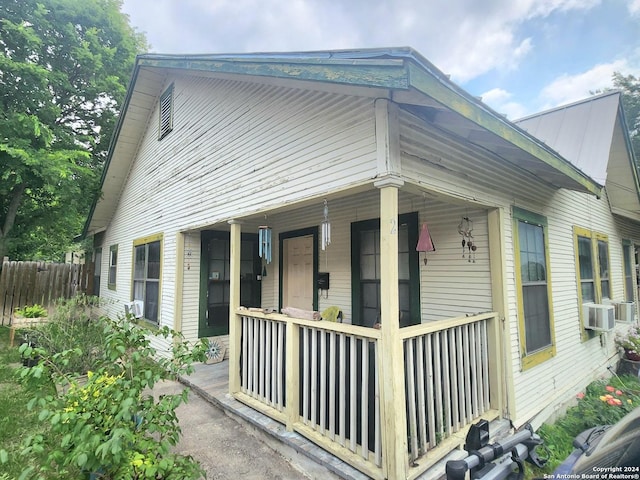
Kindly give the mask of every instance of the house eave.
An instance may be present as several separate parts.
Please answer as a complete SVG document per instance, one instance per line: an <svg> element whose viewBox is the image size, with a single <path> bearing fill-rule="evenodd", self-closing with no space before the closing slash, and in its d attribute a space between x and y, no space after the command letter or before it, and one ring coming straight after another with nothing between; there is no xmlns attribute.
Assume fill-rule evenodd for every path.
<svg viewBox="0 0 640 480"><path fill-rule="evenodd" d="M376 88L389 92L389 96L400 95L413 91L419 93L418 103L437 104L444 114L456 116L456 120L469 134L458 138L495 153L513 165L543 179L558 188L568 188L600 196L602 187L569 163L561 156L458 87L445 75L410 47L326 52L220 55L167 55L147 54L138 56L120 115L111 141L100 184L101 195L93 203L82 233L82 237L106 227L115 209L135 153L124 155L117 152L123 131L130 132L140 119L131 119L129 113L132 100L143 96L153 99L155 94L136 91L141 75L151 75L154 71L162 77L173 70L237 76L241 78L272 79L341 86L346 89L360 87ZM115 157L120 163L117 175L109 176ZM148 121L153 107L148 99L148 105L141 109ZM105 194L105 184L112 182L110 191Z"/></svg>
<svg viewBox="0 0 640 480"><path fill-rule="evenodd" d="M567 188L592 194L601 197L603 187L575 167L567 160L540 141L485 105L479 100L463 91L445 77L434 74L413 63L409 68L410 76L410 86L430 97L471 125L476 125L495 138L481 142L469 140L473 143L495 143L495 140L503 140L505 144L517 147L519 155L499 154L506 160L524 169L537 176L544 176L548 182L560 188ZM523 166L523 162L530 164Z"/></svg>

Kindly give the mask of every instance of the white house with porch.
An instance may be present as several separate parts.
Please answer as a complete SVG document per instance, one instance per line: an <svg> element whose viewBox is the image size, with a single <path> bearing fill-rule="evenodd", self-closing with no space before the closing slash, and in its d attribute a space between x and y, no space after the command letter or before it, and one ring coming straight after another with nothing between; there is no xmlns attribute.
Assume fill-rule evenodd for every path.
<svg viewBox="0 0 640 480"><path fill-rule="evenodd" d="M640 201L637 174L618 94L614 92L514 124L451 82L446 76L411 48L322 52L224 55L139 55L102 178L102 190L86 222L85 235L92 235L101 266L100 293L114 317L123 311L123 304L136 300L145 321L178 329L191 341L206 336L228 345L229 386L232 396L304 436L374 479L416 478L463 442L468 425L480 418L507 418L517 425L530 421L536 426L617 360L612 334L634 321L636 296L635 245L640 243Z"/></svg>

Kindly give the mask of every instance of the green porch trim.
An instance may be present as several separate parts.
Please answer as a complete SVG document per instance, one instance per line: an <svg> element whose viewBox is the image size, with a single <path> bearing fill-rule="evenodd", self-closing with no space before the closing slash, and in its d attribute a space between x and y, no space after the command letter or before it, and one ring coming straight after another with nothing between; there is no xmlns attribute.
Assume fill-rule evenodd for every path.
<svg viewBox="0 0 640 480"><path fill-rule="evenodd" d="M411 316L408 322L399 326L415 325L421 323L420 302L420 285L419 254L413 246L418 243L418 212L411 212L398 215L398 224L408 224L409 264L409 276L410 306ZM360 258L359 231L371 229L380 229L380 218L375 218L351 223L351 281L352 303L352 325L362 325L359 306L361 305Z"/></svg>
<svg viewBox="0 0 640 480"><path fill-rule="evenodd" d="M426 71L420 66L409 63L410 86L433 98L454 112L502 138L530 154L581 185L588 191L597 196L601 195L602 188L566 161L552 152L538 141L528 136L520 129L506 120L491 112L485 107L472 100L469 96L454 90L441 79Z"/></svg>
<svg viewBox="0 0 640 480"><path fill-rule="evenodd" d="M212 239L230 240L230 232L223 230L203 230L200 235L200 265L199 298L198 333L198 338L218 336L229 334L229 326L220 327L222 326L207 325L208 299L209 277L209 244ZM257 247L258 235L254 233L241 232L241 243L245 241L250 241L254 243L254 250L252 254L254 258L254 271L258 268L259 260L257 254ZM249 306L259 306L261 298L261 288L257 290L255 301L258 305L246 305Z"/></svg>
<svg viewBox="0 0 640 480"><path fill-rule="evenodd" d="M543 216L518 207L513 206L512 208L513 216L519 220L532 224L541 226L548 227L548 223L546 217Z"/></svg>

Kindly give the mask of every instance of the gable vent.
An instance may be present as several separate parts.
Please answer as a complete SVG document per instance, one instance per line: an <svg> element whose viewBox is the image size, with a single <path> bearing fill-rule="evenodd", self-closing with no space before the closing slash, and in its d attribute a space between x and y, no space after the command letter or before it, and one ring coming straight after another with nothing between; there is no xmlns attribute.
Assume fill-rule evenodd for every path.
<svg viewBox="0 0 640 480"><path fill-rule="evenodd" d="M159 141L172 131L173 127L173 83L165 91L160 98L159 105Z"/></svg>

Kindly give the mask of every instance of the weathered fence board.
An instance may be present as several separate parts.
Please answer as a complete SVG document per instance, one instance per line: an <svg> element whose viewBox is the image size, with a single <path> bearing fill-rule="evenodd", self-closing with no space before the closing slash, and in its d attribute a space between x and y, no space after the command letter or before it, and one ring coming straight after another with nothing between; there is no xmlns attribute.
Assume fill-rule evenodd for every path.
<svg viewBox="0 0 640 480"><path fill-rule="evenodd" d="M69 298L79 293L91 293L93 280L93 269L91 264L82 265L58 263L4 261L0 275L0 325L10 325L14 309L28 305L39 304L49 308L58 298Z"/></svg>

